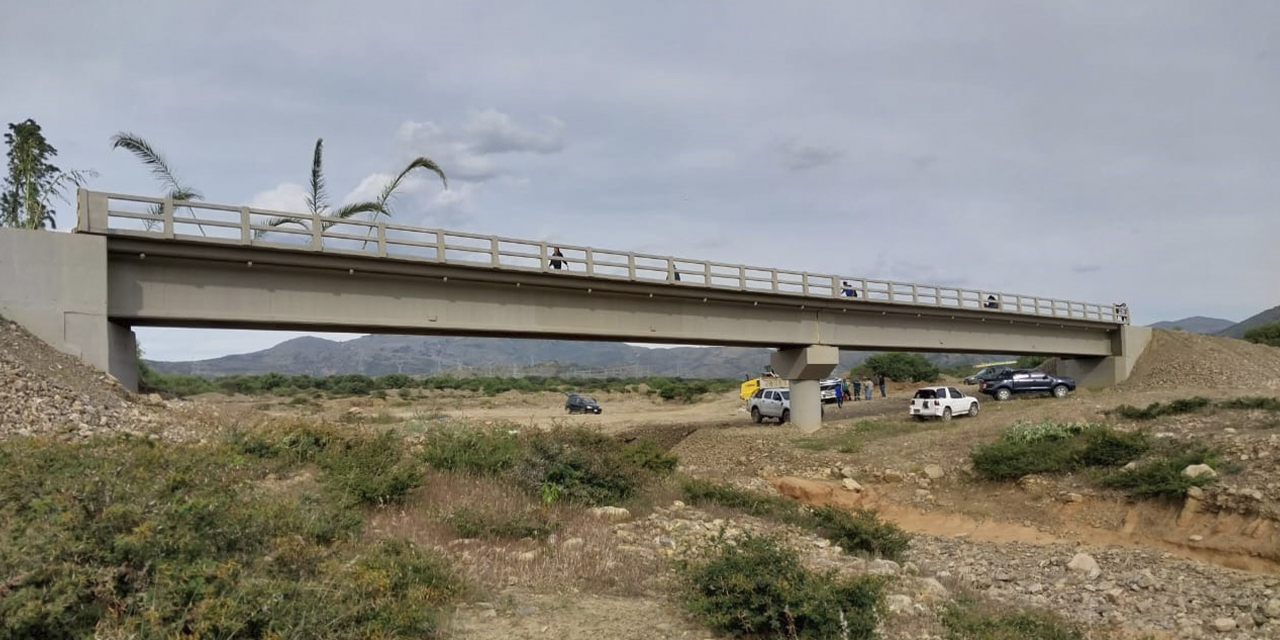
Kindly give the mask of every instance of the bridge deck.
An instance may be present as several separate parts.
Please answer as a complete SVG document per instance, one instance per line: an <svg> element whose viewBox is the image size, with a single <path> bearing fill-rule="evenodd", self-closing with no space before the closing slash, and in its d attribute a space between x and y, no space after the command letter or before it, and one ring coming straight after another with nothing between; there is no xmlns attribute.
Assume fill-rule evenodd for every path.
<svg viewBox="0 0 1280 640"><path fill-rule="evenodd" d="M1001 292L760 267L426 228L384 222L328 217L201 202L80 190L78 194L78 233L329 254L561 275L568 277L660 284L675 287L770 294L831 301L843 299L931 309L957 309L999 316L1083 321L1120 326L1129 324L1128 310L1117 306ZM554 248L562 250L564 269L553 269ZM856 295L848 297L844 282Z"/></svg>

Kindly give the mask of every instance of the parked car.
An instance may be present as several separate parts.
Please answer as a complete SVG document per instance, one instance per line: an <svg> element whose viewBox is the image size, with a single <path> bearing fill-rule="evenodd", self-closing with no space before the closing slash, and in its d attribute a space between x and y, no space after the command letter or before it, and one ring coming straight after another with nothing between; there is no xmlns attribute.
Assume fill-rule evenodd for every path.
<svg viewBox="0 0 1280 640"><path fill-rule="evenodd" d="M1000 401L1007 400L1015 394L1038 393L1050 394L1056 397L1063 397L1077 388L1074 379L1054 376L1035 370L1011 370L1003 373L993 379L981 382L979 391Z"/></svg>
<svg viewBox="0 0 1280 640"><path fill-rule="evenodd" d="M790 416L790 389L758 389L748 400L748 409L754 423L761 423L764 418L776 418L780 424L789 422Z"/></svg>
<svg viewBox="0 0 1280 640"><path fill-rule="evenodd" d="M979 384L985 380L990 380L994 379L1006 371L1011 371L1012 367L1002 366L996 367L987 367L982 369L963 380L964 384L969 385L974 385Z"/></svg>
<svg viewBox="0 0 1280 640"><path fill-rule="evenodd" d="M568 414L582 413L602 414L602 409L594 398L574 393L569 393L566 399L565 407Z"/></svg>
<svg viewBox="0 0 1280 640"><path fill-rule="evenodd" d="M823 404L830 404L838 402L837 394L843 393L842 381L838 378L828 378L820 381L821 400Z"/></svg>
<svg viewBox="0 0 1280 640"><path fill-rule="evenodd" d="M967 396L954 387L928 387L917 390L911 402L909 413L915 420L923 420L927 418L938 418L944 421L950 421L953 416L964 415L972 417L977 416L980 408L978 400L971 396Z"/></svg>

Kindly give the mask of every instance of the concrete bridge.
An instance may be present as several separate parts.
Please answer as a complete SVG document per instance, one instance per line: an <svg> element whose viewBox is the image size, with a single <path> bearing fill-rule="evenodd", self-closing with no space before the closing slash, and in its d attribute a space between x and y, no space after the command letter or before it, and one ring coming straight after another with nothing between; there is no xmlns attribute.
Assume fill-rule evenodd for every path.
<svg viewBox="0 0 1280 640"><path fill-rule="evenodd" d="M1149 330L1129 326L1128 310L1109 305L999 292L749 266L347 219L81 190L78 194L78 222L75 234L0 229L0 311L49 343L108 372L132 389L138 384L133 326L269 329L566 339L770 347L775 371L792 381L792 415L802 430L820 425L818 380L832 373L840 349L1039 354L1069 358L1065 368L1085 386L1104 386L1124 380L1149 339Z"/></svg>

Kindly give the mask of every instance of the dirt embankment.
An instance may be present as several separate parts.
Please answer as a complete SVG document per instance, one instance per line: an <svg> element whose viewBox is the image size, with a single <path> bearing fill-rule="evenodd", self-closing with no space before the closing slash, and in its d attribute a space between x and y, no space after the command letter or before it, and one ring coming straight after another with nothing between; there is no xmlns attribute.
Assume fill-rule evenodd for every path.
<svg viewBox="0 0 1280 640"><path fill-rule="evenodd" d="M1248 391L1253 392L1280 391L1280 348L1256 344L1237 339L1199 335L1184 332L1153 329L1152 341L1137 363L1130 377L1120 388L1130 391L1178 388L1192 393L1204 389Z"/></svg>

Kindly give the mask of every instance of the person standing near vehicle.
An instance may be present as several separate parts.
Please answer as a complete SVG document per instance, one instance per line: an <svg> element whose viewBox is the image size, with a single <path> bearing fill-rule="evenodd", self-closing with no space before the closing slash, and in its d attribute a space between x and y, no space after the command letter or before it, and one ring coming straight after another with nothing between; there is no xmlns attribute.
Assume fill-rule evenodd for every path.
<svg viewBox="0 0 1280 640"><path fill-rule="evenodd" d="M860 401L862 393L862 387L861 380L856 377L851 381L853 388L852 397L854 401Z"/></svg>
<svg viewBox="0 0 1280 640"><path fill-rule="evenodd" d="M864 378L862 382L863 384L865 397L864 399L868 401L872 399L873 390L872 385L872 381L869 376Z"/></svg>
<svg viewBox="0 0 1280 640"><path fill-rule="evenodd" d="M886 390L886 379L883 373L879 373L877 379L877 383L881 393L882 398L887 397Z"/></svg>
<svg viewBox="0 0 1280 640"><path fill-rule="evenodd" d="M838 409L843 409L844 396L845 392L843 380L839 381L835 390L835 396Z"/></svg>

